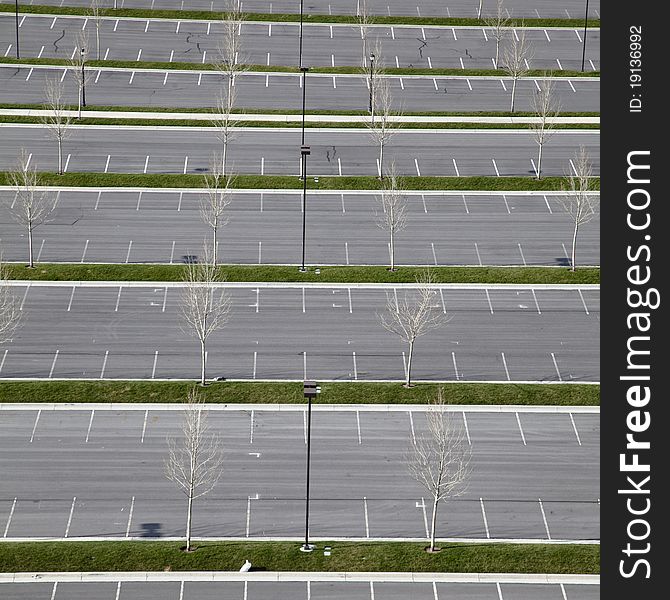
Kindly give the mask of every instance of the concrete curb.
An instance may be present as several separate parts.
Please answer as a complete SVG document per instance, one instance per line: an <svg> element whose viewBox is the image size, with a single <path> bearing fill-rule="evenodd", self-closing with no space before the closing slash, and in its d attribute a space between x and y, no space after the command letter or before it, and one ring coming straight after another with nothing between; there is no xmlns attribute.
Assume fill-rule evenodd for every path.
<svg viewBox="0 0 670 600"><path fill-rule="evenodd" d="M558 574L474 573L438 573L354 572L238 572L213 571L185 572L64 572L42 573L35 572L13 573L0 573L0 583L70 582L83 583L110 582L213 582L217 581L236 582L374 582L418 583L423 582L452 583L551 584L600 585L600 575Z"/></svg>
<svg viewBox="0 0 670 600"><path fill-rule="evenodd" d="M0 403L0 411L94 411L182 411L185 405L179 403L52 403ZM449 412L498 413L534 413L557 414L600 414L600 406L553 406L505 405L454 405L445 405L445 410ZM428 412L432 406L427 404L312 404L312 410L316 412ZM238 404L234 403L222 404L214 404L206 403L205 408L211 412L243 411L302 412L306 410L306 404Z"/></svg>

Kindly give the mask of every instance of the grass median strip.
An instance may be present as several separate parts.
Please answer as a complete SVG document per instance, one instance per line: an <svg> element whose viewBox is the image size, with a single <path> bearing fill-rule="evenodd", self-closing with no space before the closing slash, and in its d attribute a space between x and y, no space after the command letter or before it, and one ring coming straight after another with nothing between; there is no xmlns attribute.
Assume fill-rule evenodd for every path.
<svg viewBox="0 0 670 600"><path fill-rule="evenodd" d="M526 191L554 191L569 188L570 183L566 177L545 177L539 180L532 177L425 177L404 176L397 179L402 190L428 190L441 191L452 190L475 191L507 191L511 193ZM174 188L188 188L192 189L205 188L205 176L196 174L141 174L82 172L69 172L62 175L52 172L40 172L40 184L47 186L86 187L133 187L165 189ZM309 189L342 191L347 190L377 190L382 188L379 178L372 176L339 177L335 176L319 176L317 181L310 177L307 183ZM303 183L298 176L250 175L237 174L230 187L240 189L302 189ZM0 171L0 186L11 185L9 173ZM596 191L600 189L600 177L592 179L590 190Z"/></svg>
<svg viewBox="0 0 670 600"><path fill-rule="evenodd" d="M110 8L101 8L100 15L110 17L125 17L143 19L198 20L216 21L226 19L222 11L166 10L139 8L135 9L129 8L114 9ZM464 26L481 27L484 21L474 18L428 17L371 15L369 19L370 24L454 26ZM584 19L533 18L510 19L509 27L555 27L584 28ZM48 5L33 5L21 4L19 14L76 15L90 16L90 11L82 7L67 7ZM243 16L245 21L275 22L300 22L300 13L259 13L245 12ZM305 23L342 23L359 24L359 19L354 15L307 14L303 17ZM14 4L0 3L0 12L13 13L15 9ZM600 19L589 19L587 23L589 27L600 27Z"/></svg>
<svg viewBox="0 0 670 600"><path fill-rule="evenodd" d="M116 60L101 61L93 60L86 63L88 69L105 68L103 67L127 70L137 70L141 69L165 71L175 70L198 71L216 71L217 67L211 63L181 62L120 61ZM436 77L460 76L467 77L495 77L510 78L504 70L399 68L384 68L384 74L391 76L410 76L414 75ZM600 71L578 71L564 70L548 72L544 70L530 70L523 76L527 78L551 76L553 78L589 78L600 77ZM0 57L0 63L11 64L41 65L73 68L70 61L66 59L36 58L27 58L19 59L8 57ZM310 67L310 73L329 75L358 75L365 78L367 73L359 67L349 66L341 67ZM244 65L245 69L250 72L273 73L300 73L298 67L257 65Z"/></svg>
<svg viewBox="0 0 670 600"><path fill-rule="evenodd" d="M335 266L309 267L307 272L300 272L297 266L271 265L220 265L220 273L228 282L335 283L414 283L416 279L428 267L399 267L392 273L384 266ZM10 279L41 281L116 281L177 282L183 280L186 268L184 264L92 264L70 263L40 263L33 270L19 263L5 263ZM566 267L445 267L438 266L429 268L438 283L507 284L600 284L600 269L596 267L582 267L573 272Z"/></svg>
<svg viewBox="0 0 670 600"><path fill-rule="evenodd" d="M159 127L213 127L212 122L205 120L183 119L120 118L114 117L84 117L72 120L74 124L95 126L100 125L145 126ZM484 129L528 129L529 125L525 123L439 123L415 121L410 123L398 123L393 125L394 129ZM301 128L302 124L298 121L283 122L271 121L242 121L235 122L235 127L284 128ZM369 130L368 124L364 122L311 122L307 121L304 128L327 128L358 129ZM0 123L15 123L20 124L33 123L42 123L41 118L34 116L0 115ZM568 123L559 123L554 125L553 129L571 130L600 129L600 124Z"/></svg>
<svg viewBox="0 0 670 600"><path fill-rule="evenodd" d="M581 406L600 406L600 386L581 384L551 384L421 383L407 389L400 383L347 382L321 383L321 392L313 402L317 404L427 404L434 401L438 388L443 388L446 403L458 405ZM70 381L0 381L0 403L182 403L195 383L190 381ZM304 404L303 383L281 382L215 382L197 390L206 403L226 404Z"/></svg>
<svg viewBox="0 0 670 600"><path fill-rule="evenodd" d="M600 547L596 545L495 544L484 541L475 544L457 543L441 544L442 552L429 554L424 551L425 543L345 542L318 543L316 552L301 553L297 542L229 542L195 543L197 549L191 553L182 553L179 542L69 542L0 543L0 572L178 571L237 571L246 559L255 567L269 571L339 572L344 571L389 572L461 572L585 574L599 574ZM326 545L332 548L331 556L325 556L320 550Z"/></svg>

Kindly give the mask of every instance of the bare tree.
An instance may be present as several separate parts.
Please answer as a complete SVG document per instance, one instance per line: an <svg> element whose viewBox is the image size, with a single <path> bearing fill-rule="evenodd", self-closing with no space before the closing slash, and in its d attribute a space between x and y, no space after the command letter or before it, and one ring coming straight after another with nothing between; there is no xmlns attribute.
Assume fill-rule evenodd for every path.
<svg viewBox="0 0 670 600"><path fill-rule="evenodd" d="M187 404L184 409L181 430L181 437L168 437L168 457L163 465L166 478L175 483L188 499L186 527L186 552L191 551L192 513L193 501L211 492L218 482L223 470L223 455L219 439L209 428L204 403L195 389L191 389L188 394Z"/></svg>
<svg viewBox="0 0 670 600"><path fill-rule="evenodd" d="M372 51L370 55L369 65L362 68L366 76L369 93L369 104L368 108L371 116L370 123L374 128L376 113L380 106L377 96L381 86L388 82L384 77L384 65L380 42L376 40ZM387 93L386 104L390 115L391 105L391 95L390 88L387 84L386 91Z"/></svg>
<svg viewBox="0 0 670 600"><path fill-rule="evenodd" d="M481 19L483 4L483 0L479 0L479 2L477 14L477 19Z"/></svg>
<svg viewBox="0 0 670 600"><path fill-rule="evenodd" d="M467 480L470 473L471 447L467 441L463 425L445 406L443 390L440 388L436 399L426 414L428 430L412 439L412 443L407 459L408 468L413 478L425 488L432 498L432 510L429 552L440 551L436 546L436 524L438 507L440 502L463 494L467 488Z"/></svg>
<svg viewBox="0 0 670 600"><path fill-rule="evenodd" d="M51 195L39 189L41 182L35 168L29 166L29 156L23 147L19 154L16 168L9 173L10 184L16 189L16 196L9 208L10 213L16 222L25 228L28 234L29 268L34 268L33 249L33 230L46 221L53 212L53 202Z"/></svg>
<svg viewBox="0 0 670 600"><path fill-rule="evenodd" d="M490 30L491 35L494 39L496 43L496 54L494 62L495 69L499 68L500 45L509 33L508 25L510 20L505 11L503 0L497 0L496 7L496 11L495 15L485 18L484 23Z"/></svg>
<svg viewBox="0 0 670 600"><path fill-rule="evenodd" d="M90 74L85 70L89 59L90 50L88 33L82 30L77 33L75 40L75 45L72 60L71 58L72 71L78 86L78 118L81 118L81 108L86 106L86 83L90 78Z"/></svg>
<svg viewBox="0 0 670 600"><path fill-rule="evenodd" d="M411 387L411 372L414 347L416 340L430 331L445 324L448 320L437 305L436 298L438 292L435 288L435 279L432 273L428 270L416 279L417 287L414 289L405 290L402 299L398 298L397 291L387 292L386 313L378 316L381 324L386 330L400 337L408 346L408 354L405 372L405 387Z"/></svg>
<svg viewBox="0 0 670 600"><path fill-rule="evenodd" d="M63 175L62 150L62 146L63 142L69 134L69 128L72 120L68 113L67 107L63 102L63 84L57 79L46 79L45 92L47 111L45 115L41 117L41 121L47 129L50 135L57 141L58 151L58 174Z"/></svg>
<svg viewBox="0 0 670 600"><path fill-rule="evenodd" d="M370 121L365 123L369 129L372 138L379 149L378 162L378 176L383 181L385 172L384 165L384 151L386 146L396 131L398 124L392 118L397 115L393 110L393 100L390 87L390 81L386 78L378 77L374 83L375 91L373 97L373 109Z"/></svg>
<svg viewBox="0 0 670 600"><path fill-rule="evenodd" d="M91 0L90 10L91 18L93 21L95 27L96 45L96 60L100 61L100 29L102 25L102 16L101 12L102 8L100 4L100 0Z"/></svg>
<svg viewBox="0 0 670 600"><path fill-rule="evenodd" d="M599 198L590 194L590 187L592 179L592 165L588 153L584 147L580 146L573 159L573 171L568 177L567 193L561 200L562 207L572 220L573 228L571 259L571 271L576 271L576 249L578 233L580 226L589 222L599 213Z"/></svg>
<svg viewBox="0 0 670 600"><path fill-rule="evenodd" d="M539 85L540 89L534 95L532 101L533 108L537 121L530 124L531 131L538 146L538 158L536 178L541 180L542 166L543 147L555 132L556 118L560 113L560 107L558 99L556 98L553 80L545 72L545 76Z"/></svg>
<svg viewBox="0 0 670 600"><path fill-rule="evenodd" d="M510 112L514 112L517 83L519 79L529 72L529 67L528 62L532 57L532 50L529 42L527 42L525 28L522 23L518 33L510 37L510 41L503 49L502 64L504 69L513 80L511 98Z"/></svg>
<svg viewBox="0 0 670 600"><path fill-rule="evenodd" d="M362 46L361 44L362 52L361 66L366 69L369 55L369 50L368 39L370 31L371 17L367 4L367 0L360 0L358 4L357 17L360 29Z"/></svg>
<svg viewBox="0 0 670 600"><path fill-rule="evenodd" d="M231 189L232 179L230 175L224 176L222 169L222 163L215 154L212 158L210 171L205 177L206 192L201 195L199 208L201 219L212 231L212 246L211 253L213 265L217 266L218 246L218 232L220 228L228 223L227 207L231 204Z"/></svg>
<svg viewBox="0 0 670 600"><path fill-rule="evenodd" d="M386 231L389 237L389 245L390 271L395 271L395 237L397 233L405 228L407 221L407 205L406 198L403 194L398 182L394 166L392 165L388 176L385 180L380 194L377 198L378 203L381 208L381 213L378 209L375 212L377 222L377 226Z"/></svg>
<svg viewBox="0 0 670 600"><path fill-rule="evenodd" d="M8 285L9 273L6 266L0 261L0 344L6 343L12 339L14 334L20 323L21 314L19 301L13 292L13 289Z"/></svg>
<svg viewBox="0 0 670 600"><path fill-rule="evenodd" d="M202 262L188 263L184 279L184 287L180 303L180 310L184 323L184 333L197 337L201 348L201 377L200 382L201 386L206 386L206 344L211 334L225 326L229 319L232 302L229 293L217 284L223 280L216 265L212 262L210 252L205 244Z"/></svg>
<svg viewBox="0 0 670 600"><path fill-rule="evenodd" d="M232 117L236 98L236 90L235 85L237 76L247 70L242 57L242 46L241 29L244 18L239 0L226 0L226 7L223 24L223 35L218 46L218 55L214 62L215 68L224 75L224 82L217 98L217 109L213 121L217 129L217 134L223 143L222 160L222 172L225 176L228 144L234 136L234 127L238 122Z"/></svg>

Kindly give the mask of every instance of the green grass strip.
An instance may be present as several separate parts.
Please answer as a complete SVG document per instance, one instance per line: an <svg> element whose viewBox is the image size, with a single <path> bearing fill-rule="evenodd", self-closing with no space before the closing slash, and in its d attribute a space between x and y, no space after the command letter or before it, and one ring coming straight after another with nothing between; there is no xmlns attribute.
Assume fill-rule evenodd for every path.
<svg viewBox="0 0 670 600"><path fill-rule="evenodd" d="M174 70L213 71L217 68L211 63L140 61L121 61L115 60L99 61L93 60L86 63L89 69L105 67L130 70L144 69L165 71ZM391 68L384 68L384 74L394 76L416 75L436 77L447 76L481 77L482 76L507 77L505 70L465 69ZM41 58L27 58L19 59L8 57L0 57L0 63L9 64L23 64L57 66L71 66L70 61L63 59ZM364 77L365 73L360 67L348 66L340 67L312 67L309 72L314 73L333 75L356 74ZM299 73L299 69L295 67L258 65L244 65L248 71L256 72ZM586 72L562 70L550 72L552 77L569 78L589 78L600 77L600 71L592 71ZM548 74L546 70L529 70L524 77L544 77Z"/></svg>
<svg viewBox="0 0 670 600"><path fill-rule="evenodd" d="M431 554L424 552L425 543L331 542L317 544L317 550L311 553L300 553L300 544L293 542L230 542L198 543L193 553L183 553L179 542L56 542L0 543L0 569L4 572L175 571L237 571L246 559L254 566L269 571L337 572L346 571L387 572L461 572L583 574L599 574L600 547L595 545L492 544L485 541L471 544L459 543L441 544L442 552ZM326 544L332 548L332 556L325 556L321 550Z"/></svg>
<svg viewBox="0 0 670 600"><path fill-rule="evenodd" d="M120 9L104 8L100 11L100 15L112 17L132 17L144 19L196 20L216 21L225 19L221 12L180 10ZM379 16L370 16L370 23L407 25L462 26L482 27L484 21L472 18L419 17L407 16ZM513 27L558 27L583 28L584 19L562 19L520 18L510 20L509 25ZM28 5L21 3L20 13L59 15L89 15L90 11L81 7L59 7L47 5ZM244 21L277 22L300 22L300 14L262 13L244 13ZM309 14L304 16L304 23L347 23L358 24L357 16L350 15L341 15ZM0 3L0 12L14 13L15 8L14 4ZM600 27L600 19L588 19L588 27Z"/></svg>
<svg viewBox="0 0 670 600"><path fill-rule="evenodd" d="M321 392L313 402L319 404L427 404L434 401L439 387L443 387L446 403L462 405L584 406L600 406L600 386L577 384L544 384L420 383L408 389L400 383L339 382L335 383L321 383ZM172 382L148 381L6 381L0 382L0 403L181 403L196 383L181 381ZM303 383L229 382L216 382L197 389L205 402L216 404L304 404Z"/></svg>
<svg viewBox="0 0 670 600"><path fill-rule="evenodd" d="M205 120L181 119L123 118L92 118L83 117L74 121L78 125L98 126L103 125L136 126L169 127L213 127L212 122ZM529 123L464 123L460 122L442 123L416 121L409 123L399 123L394 125L394 129L422 129L445 130L483 129L494 130L507 129L512 130L529 129ZM243 121L236 122L235 127L258 128L301 128L302 124L298 121L287 122L265 121ZM329 128L348 129L368 129L368 125L364 122L305 122L305 129ZM0 123L30 124L41 123L40 117L27 116L0 115ZM600 124L578 123L560 123L553 126L553 130L600 130Z"/></svg>
<svg viewBox="0 0 670 600"><path fill-rule="evenodd" d="M118 112L127 112L196 113L211 114L215 107L215 103L210 107L183 108L185 107L121 106L91 105L82 108L82 113L89 111ZM470 112L460 111L409 112L403 111L403 116L424 116L428 117L445 116L520 117L530 116L535 117L536 113L519 111L512 114L508 111L474 111ZM232 112L245 114L302 115L302 110L296 109L235 108ZM369 115L368 110L306 110L306 115L365 116ZM47 105L42 104L14 103L0 103L0 109L49 109ZM590 112L561 112L560 117L600 117L600 112L594 111ZM78 105L64 105L64 110L78 110Z"/></svg>
<svg viewBox="0 0 670 600"><path fill-rule="evenodd" d="M232 282L287 282L330 283L413 283L426 267L399 267L391 273L385 266L334 266L310 267L304 274L296 266L254 265L222 265L219 272ZM186 265L152 264L86 264L74 263L68 264L44 263L31 270L19 263L6 263L11 279L45 281L182 281L185 274ZM515 285L526 284L600 284L600 269L595 267L578 268L574 273L566 267L442 267L438 266L429 268L439 283L471 283L488 284L495 283Z"/></svg>
<svg viewBox="0 0 670 600"><path fill-rule="evenodd" d="M398 178L400 186L406 190L426 190L441 191L452 190L475 191L553 191L570 188L568 181L562 177L546 177L539 180L532 177L418 177L408 176ZM205 187L204 175L162 174L91 173L71 172L60 175L50 172L42 172L40 176L40 184L50 186L87 187L132 187L168 189L173 188L191 188L196 189ZM379 178L372 176L357 176L349 177L321 176L316 183L312 177L308 178L308 189L333 190L377 190L381 188ZM235 177L232 187L240 189L302 189L303 184L297 176L245 175L240 174ZM10 180L7 172L0 172L0 185L5 186L10 185ZM590 188L595 191L600 189L600 178L594 178Z"/></svg>

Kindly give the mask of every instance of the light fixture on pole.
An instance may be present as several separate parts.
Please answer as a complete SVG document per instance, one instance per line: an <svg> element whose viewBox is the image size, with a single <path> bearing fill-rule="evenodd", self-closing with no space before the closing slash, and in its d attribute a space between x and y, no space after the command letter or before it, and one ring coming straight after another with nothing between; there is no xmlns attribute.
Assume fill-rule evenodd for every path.
<svg viewBox="0 0 670 600"><path fill-rule="evenodd" d="M582 58L581 71L584 72L585 62L585 55L587 36L588 15L589 5L589 0L586 0L585 16L584 25L584 32L583 47Z"/></svg>
<svg viewBox="0 0 670 600"><path fill-rule="evenodd" d="M369 112L373 115L373 103L374 69L375 54L371 53L369 57L370 66L369 89Z"/></svg>
<svg viewBox="0 0 670 600"><path fill-rule="evenodd" d="M309 511L310 489L310 469L311 447L311 413L312 401L320 391L320 387L313 381L304 381L304 389L303 387L304 396L308 402L307 429L307 445L306 468L306 496L305 519L305 541L300 550L304 552L310 552L314 550L315 546L309 543Z"/></svg>
<svg viewBox="0 0 670 600"><path fill-rule="evenodd" d="M15 17L16 39L16 59L20 58L19 51L19 22L18 17L19 11L18 0L15 0Z"/></svg>
<svg viewBox="0 0 670 600"><path fill-rule="evenodd" d="M306 199L307 177L306 169L307 163L307 156L311 154L310 146L302 145L301 148L301 157L303 186L302 205L302 259L300 272L306 272L305 263L305 247L306 225Z"/></svg>

